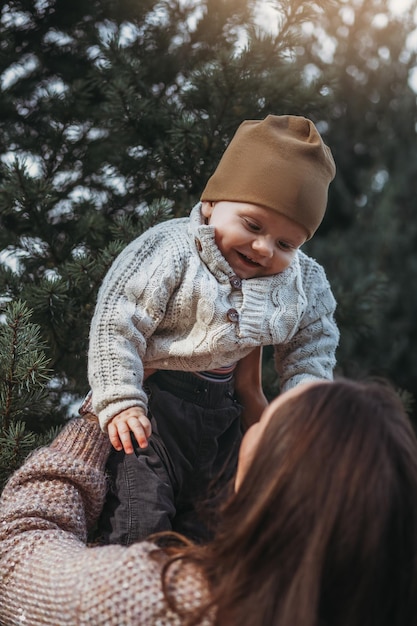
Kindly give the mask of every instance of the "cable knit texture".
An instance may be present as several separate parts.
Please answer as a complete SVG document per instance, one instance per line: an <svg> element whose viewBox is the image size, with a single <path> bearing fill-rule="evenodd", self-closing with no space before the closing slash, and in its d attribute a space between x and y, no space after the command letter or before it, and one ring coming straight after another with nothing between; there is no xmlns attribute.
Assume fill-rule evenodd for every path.
<svg viewBox="0 0 417 626"><path fill-rule="evenodd" d="M280 274L239 281L216 245L213 226L204 224L199 203L192 211L189 218L179 218L157 225L132 242L117 258L107 275L100 290L90 332L89 375L94 410L99 416L103 430L111 417L131 406L147 407L147 397L142 385L144 367L191 371L206 370L228 365L244 357L256 346L275 345L275 361L282 391L306 379L332 379L339 333L334 320L335 301L323 269L316 261L299 251L290 267Z"/></svg>
<svg viewBox="0 0 417 626"><path fill-rule="evenodd" d="M167 606L162 590L161 572L165 556L153 543L145 542L129 546L86 547L87 528L97 519L103 503L106 483L103 471L110 444L97 425L77 418L68 424L50 447L42 449L31 455L23 466L10 479L3 492L0 503L0 623L4 626L57 626L89 624L93 626L176 626L182 623L181 617ZM200 573L190 566L182 567L178 565L170 573L169 586L181 609L195 609L208 595ZM208 616L201 624L212 624Z"/></svg>

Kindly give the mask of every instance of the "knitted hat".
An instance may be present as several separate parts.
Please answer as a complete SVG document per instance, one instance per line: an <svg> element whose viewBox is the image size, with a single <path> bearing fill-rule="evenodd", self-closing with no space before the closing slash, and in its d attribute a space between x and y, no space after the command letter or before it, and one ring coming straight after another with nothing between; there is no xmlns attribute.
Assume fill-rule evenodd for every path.
<svg viewBox="0 0 417 626"><path fill-rule="evenodd" d="M256 204L273 210L288 217L304 227L310 239L323 219L327 203L328 187L335 175L336 169L330 149L324 143L314 124L304 117L287 115L283 116L268 115L264 120L247 120L241 124L224 153L214 173L209 179L201 197L201 201L232 201Z"/></svg>

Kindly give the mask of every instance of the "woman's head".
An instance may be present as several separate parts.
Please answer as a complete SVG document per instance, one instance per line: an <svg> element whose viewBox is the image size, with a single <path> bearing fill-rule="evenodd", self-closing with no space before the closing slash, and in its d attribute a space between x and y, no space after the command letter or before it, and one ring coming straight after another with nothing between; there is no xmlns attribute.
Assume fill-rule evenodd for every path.
<svg viewBox="0 0 417 626"><path fill-rule="evenodd" d="M339 626L376 624L405 626L417 620L417 442L401 403L391 388L380 383L363 383L340 380L335 382L309 384L283 395L270 405L259 426L245 438L241 454L236 493L225 509L223 525L213 548L224 572L228 568L229 591L218 598L220 614L243 624L270 623L308 625L326 624ZM257 607L259 621L250 621L246 597Z"/></svg>

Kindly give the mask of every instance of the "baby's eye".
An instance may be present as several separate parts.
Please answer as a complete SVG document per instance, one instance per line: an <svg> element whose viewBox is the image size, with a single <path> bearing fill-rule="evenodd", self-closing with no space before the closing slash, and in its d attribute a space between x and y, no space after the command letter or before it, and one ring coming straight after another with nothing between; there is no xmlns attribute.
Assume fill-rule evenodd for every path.
<svg viewBox="0 0 417 626"><path fill-rule="evenodd" d="M246 219L245 222L247 227L251 230L255 232L259 232L261 230L260 226L256 223Z"/></svg>
<svg viewBox="0 0 417 626"><path fill-rule="evenodd" d="M278 241L277 243L278 247L284 250L292 250L292 246L286 242L284 241Z"/></svg>

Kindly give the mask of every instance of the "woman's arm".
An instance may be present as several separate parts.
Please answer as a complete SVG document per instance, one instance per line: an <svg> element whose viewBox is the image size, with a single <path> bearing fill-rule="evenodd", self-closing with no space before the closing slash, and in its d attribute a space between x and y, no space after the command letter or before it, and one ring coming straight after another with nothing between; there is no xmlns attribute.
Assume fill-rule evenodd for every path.
<svg viewBox="0 0 417 626"><path fill-rule="evenodd" d="M107 436L101 433L98 425L82 419L70 421L51 446L35 451L11 478L3 491L0 503L0 623L4 626L27 624L31 626L56 626L60 624L88 624L112 626L155 623L155 615L161 611L169 619L169 612L164 604L160 581L161 563L148 555L156 548L150 543L140 543L127 548L120 546L86 547L87 528L94 523L102 507L106 486L104 467L110 446ZM174 616L171 624L178 623Z"/></svg>
<svg viewBox="0 0 417 626"><path fill-rule="evenodd" d="M262 348L258 347L238 362L235 371L235 393L238 400L243 407L242 416L241 418L244 429L248 428L259 419L268 402L263 392L262 383Z"/></svg>

